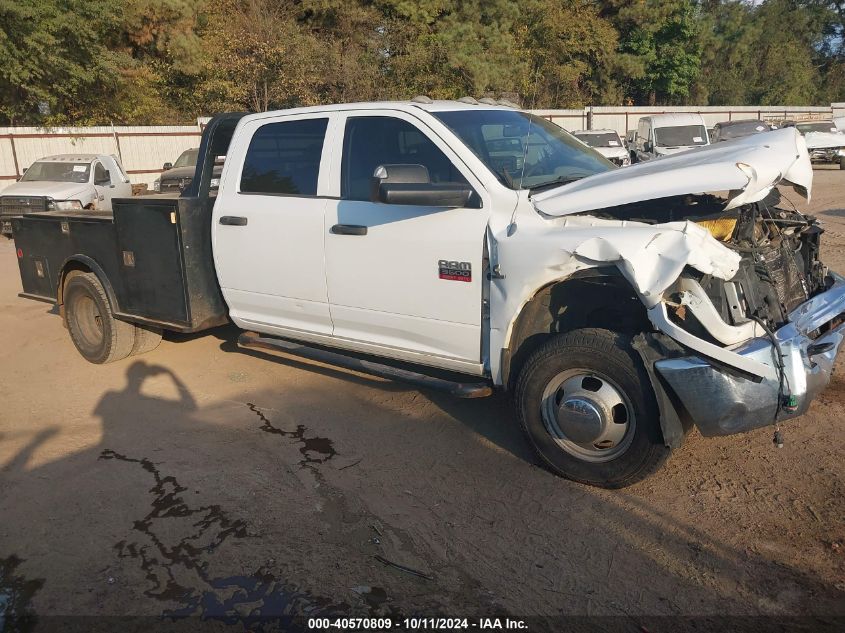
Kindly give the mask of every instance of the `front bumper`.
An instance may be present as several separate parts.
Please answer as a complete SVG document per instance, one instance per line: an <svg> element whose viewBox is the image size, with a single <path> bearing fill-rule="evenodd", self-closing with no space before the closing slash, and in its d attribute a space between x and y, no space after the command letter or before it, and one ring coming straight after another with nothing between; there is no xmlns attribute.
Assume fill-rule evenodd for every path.
<svg viewBox="0 0 845 633"><path fill-rule="evenodd" d="M790 313L788 323L775 332L784 356L785 379L783 393L794 398L795 409L781 410L775 348L767 338L754 338L731 350L767 366L767 373L758 381L694 355L656 361L655 367L672 389L702 435L713 436L733 434L772 424L778 409L778 421L797 417L806 412L813 398L828 385L839 348L845 337L845 277L834 274L834 286L804 303ZM824 333L817 337L820 328Z"/></svg>
<svg viewBox="0 0 845 633"><path fill-rule="evenodd" d="M809 154L812 162L838 163L841 157L845 156L845 148L825 148L823 149L818 149L810 150Z"/></svg>

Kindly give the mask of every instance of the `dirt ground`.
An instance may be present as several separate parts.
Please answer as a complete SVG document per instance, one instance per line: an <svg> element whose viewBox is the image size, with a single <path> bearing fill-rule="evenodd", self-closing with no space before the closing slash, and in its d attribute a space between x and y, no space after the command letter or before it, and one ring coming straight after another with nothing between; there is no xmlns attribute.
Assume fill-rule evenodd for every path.
<svg viewBox="0 0 845 633"><path fill-rule="evenodd" d="M238 350L232 327L199 336L171 336L153 353L105 366L89 365L78 355L51 306L16 297L20 287L13 244L0 239L0 613L35 613L43 626L58 615L378 614L417 615L616 616L638 632L649 615L845 616L843 445L845 438L845 377L840 372L805 417L784 425L785 447L773 448L771 429L708 441L693 433L659 474L625 491L600 491L558 478L537 465L501 397L462 401L291 357ZM817 167L812 210L826 226L824 256L833 269L845 270L845 171ZM383 562L390 561L422 573L417 575Z"/></svg>

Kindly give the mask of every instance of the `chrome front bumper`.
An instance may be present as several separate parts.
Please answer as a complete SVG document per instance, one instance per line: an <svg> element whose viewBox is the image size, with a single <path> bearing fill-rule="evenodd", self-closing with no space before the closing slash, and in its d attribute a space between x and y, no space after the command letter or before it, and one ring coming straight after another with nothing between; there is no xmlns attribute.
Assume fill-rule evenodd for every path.
<svg viewBox="0 0 845 633"><path fill-rule="evenodd" d="M766 366L766 373L759 382L696 356L660 360L655 363L656 369L671 387L701 433L706 436L725 435L742 432L771 424L778 409L778 421L796 417L806 412L813 398L828 385L839 348L845 337L845 322L840 323L817 338L811 338L814 331L845 315L845 277L834 274L835 283L830 289L805 302L789 315L789 322L775 333L784 355L785 380L783 390L785 396L793 396L794 409L781 410L775 348L767 338L753 338L731 350Z"/></svg>

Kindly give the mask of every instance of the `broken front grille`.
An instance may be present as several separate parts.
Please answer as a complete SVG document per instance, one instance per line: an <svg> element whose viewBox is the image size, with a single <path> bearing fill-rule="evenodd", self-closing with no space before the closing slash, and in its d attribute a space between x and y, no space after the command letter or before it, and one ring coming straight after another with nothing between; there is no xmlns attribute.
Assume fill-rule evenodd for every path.
<svg viewBox="0 0 845 633"><path fill-rule="evenodd" d="M779 300L787 312L794 310L797 306L806 301L808 297L805 283L798 265L795 255L785 243L778 247L761 248L762 260L772 281Z"/></svg>

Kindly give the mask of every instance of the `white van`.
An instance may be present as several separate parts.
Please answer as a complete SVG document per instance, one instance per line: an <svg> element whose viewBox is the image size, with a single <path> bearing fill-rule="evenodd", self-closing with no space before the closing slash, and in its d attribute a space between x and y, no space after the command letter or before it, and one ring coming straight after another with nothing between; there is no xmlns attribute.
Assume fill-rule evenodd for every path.
<svg viewBox="0 0 845 633"><path fill-rule="evenodd" d="M693 148L710 144L708 133L704 120L700 114L663 114L644 117L639 120L632 150L632 154L636 162L648 160L662 156L682 152Z"/></svg>

